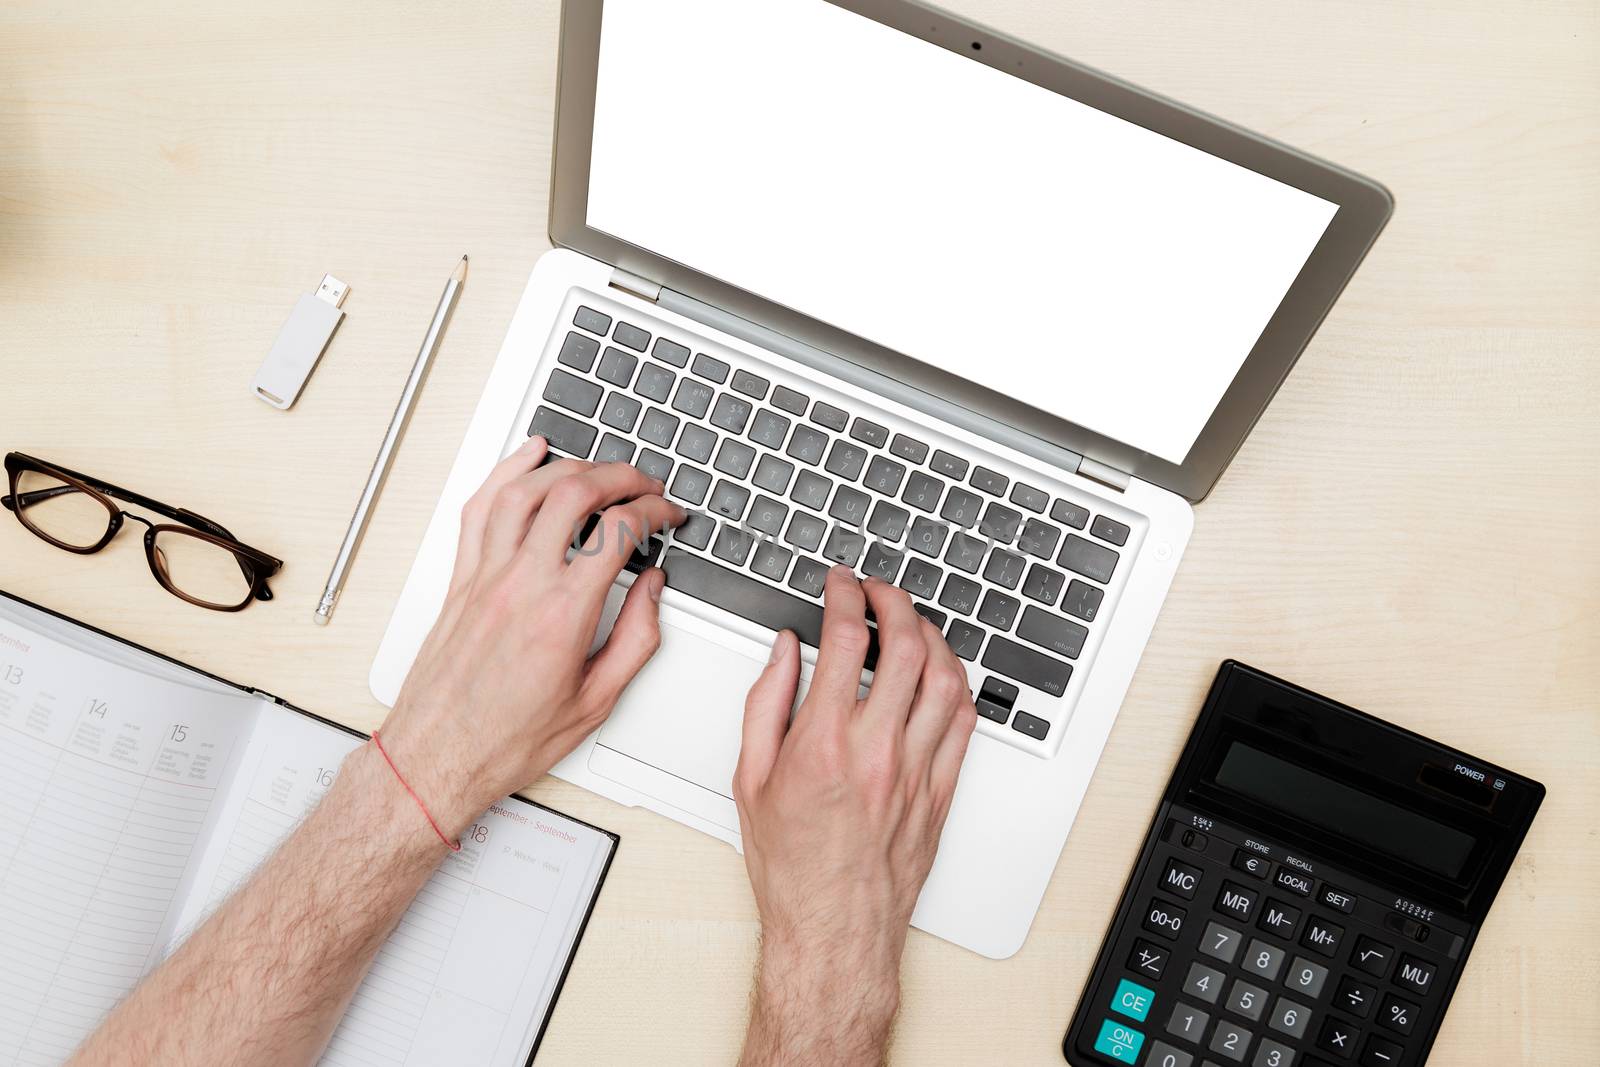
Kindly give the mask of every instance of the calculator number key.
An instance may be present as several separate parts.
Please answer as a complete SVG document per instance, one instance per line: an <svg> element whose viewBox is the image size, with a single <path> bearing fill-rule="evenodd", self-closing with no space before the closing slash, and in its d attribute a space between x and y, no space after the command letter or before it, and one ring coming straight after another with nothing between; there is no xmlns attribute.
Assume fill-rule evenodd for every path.
<svg viewBox="0 0 1600 1067"><path fill-rule="evenodd" d="M1210 1018L1208 1014L1190 1006L1180 1003L1174 1009L1166 1026L1167 1033L1192 1043L1198 1044Z"/></svg>
<svg viewBox="0 0 1600 1067"><path fill-rule="evenodd" d="M1286 998L1279 998L1273 1008L1268 1020L1269 1027L1297 1039L1303 1038L1311 1019L1312 1009Z"/></svg>
<svg viewBox="0 0 1600 1067"><path fill-rule="evenodd" d="M1395 983L1424 995L1429 991L1435 972L1434 966L1410 955L1401 956L1394 979Z"/></svg>
<svg viewBox="0 0 1600 1067"><path fill-rule="evenodd" d="M1239 951L1242 941L1242 933L1223 926L1215 922L1209 922L1201 938L1200 949L1202 953L1227 963L1232 963Z"/></svg>
<svg viewBox="0 0 1600 1067"><path fill-rule="evenodd" d="M1251 1067L1292 1067L1296 1055L1295 1051L1280 1043L1270 1039L1263 1039L1254 1058L1251 1062Z"/></svg>
<svg viewBox="0 0 1600 1067"><path fill-rule="evenodd" d="M1403 1035L1409 1035L1415 1025L1418 1009L1417 1005L1392 995L1388 995L1384 999L1378 1014L1378 1024Z"/></svg>
<svg viewBox="0 0 1600 1067"><path fill-rule="evenodd" d="M1192 1054L1178 1049L1162 1041L1152 1042L1149 1057L1146 1061L1146 1067L1193 1067L1194 1059Z"/></svg>
<svg viewBox="0 0 1600 1067"><path fill-rule="evenodd" d="M1327 969L1302 957L1297 957L1291 962L1289 972L1285 979L1285 983L1291 990L1302 993L1312 998L1319 997L1328 975Z"/></svg>
<svg viewBox="0 0 1600 1067"><path fill-rule="evenodd" d="M1194 898L1202 874L1199 868L1172 859L1168 862L1161 880L1161 888L1188 901Z"/></svg>
<svg viewBox="0 0 1600 1067"><path fill-rule="evenodd" d="M1222 973L1199 962L1193 962L1182 988L1183 992L1211 1004L1215 1004L1221 994L1224 977Z"/></svg>
<svg viewBox="0 0 1600 1067"><path fill-rule="evenodd" d="M1209 1047L1211 1051L1235 1062L1243 1062L1254 1034L1247 1030L1229 1021L1220 1021L1214 1031Z"/></svg>
<svg viewBox="0 0 1600 1067"><path fill-rule="evenodd" d="M1246 949L1242 965L1246 970L1263 977L1269 981L1276 980L1287 954L1282 950L1257 939L1252 939Z"/></svg>
<svg viewBox="0 0 1600 1067"><path fill-rule="evenodd" d="M1186 916L1185 910L1160 900L1152 900L1148 908L1142 924L1145 930L1174 941L1179 936Z"/></svg>
<svg viewBox="0 0 1600 1067"><path fill-rule="evenodd" d="M1254 1022L1259 1021L1266 1007L1269 996L1267 991L1241 979L1236 979L1231 988L1225 1005L1227 1009Z"/></svg>

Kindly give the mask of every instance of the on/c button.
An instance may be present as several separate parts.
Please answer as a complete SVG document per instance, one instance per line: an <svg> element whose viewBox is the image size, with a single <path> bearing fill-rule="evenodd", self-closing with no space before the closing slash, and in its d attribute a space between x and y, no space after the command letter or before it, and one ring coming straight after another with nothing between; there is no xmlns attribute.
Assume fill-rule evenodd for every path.
<svg viewBox="0 0 1600 1067"><path fill-rule="evenodd" d="M1143 1044L1144 1036L1141 1032L1105 1018L1094 1046L1095 1051L1114 1060L1131 1065L1135 1063Z"/></svg>

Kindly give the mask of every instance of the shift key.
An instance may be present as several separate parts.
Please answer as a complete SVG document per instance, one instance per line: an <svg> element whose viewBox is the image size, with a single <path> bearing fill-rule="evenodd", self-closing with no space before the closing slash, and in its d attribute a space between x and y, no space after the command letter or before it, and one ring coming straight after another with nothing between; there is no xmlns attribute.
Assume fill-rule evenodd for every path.
<svg viewBox="0 0 1600 1067"><path fill-rule="evenodd" d="M1072 671L1071 665L1025 647L997 634L989 641L982 660L983 666L1056 697L1063 696Z"/></svg>

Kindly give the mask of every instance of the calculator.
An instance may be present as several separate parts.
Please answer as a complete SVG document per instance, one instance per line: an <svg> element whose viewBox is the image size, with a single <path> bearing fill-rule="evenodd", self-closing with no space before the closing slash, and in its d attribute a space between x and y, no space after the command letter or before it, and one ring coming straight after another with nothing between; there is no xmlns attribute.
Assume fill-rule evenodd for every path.
<svg viewBox="0 0 1600 1067"><path fill-rule="evenodd" d="M1472 944L1545 794L1543 785L1231 660L1223 664L1155 815L1062 1047L1072 1067L1345 1067L1418 1067L1425 1063Z"/></svg>

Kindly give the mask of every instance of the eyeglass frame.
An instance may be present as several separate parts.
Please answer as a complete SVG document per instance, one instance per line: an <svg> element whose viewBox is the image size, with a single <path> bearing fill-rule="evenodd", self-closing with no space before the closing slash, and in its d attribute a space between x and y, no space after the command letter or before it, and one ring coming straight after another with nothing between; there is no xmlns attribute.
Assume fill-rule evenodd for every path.
<svg viewBox="0 0 1600 1067"><path fill-rule="evenodd" d="M266 582L282 568L283 561L241 542L222 525L186 509L173 507L100 479L18 452L8 452L3 460L8 477L9 493L0 499L0 505L15 514L26 530L55 547L79 555L95 554L109 545L129 519L145 525L144 548L150 571L162 588L188 603L211 610L237 613L253 601L274 599ZM249 591L237 605L229 606L203 601L177 588L156 556L156 537L164 531L195 537L231 552L249 584ZM57 478L99 503L110 513L106 531L96 544L87 546L71 545L50 535L26 517L24 508L67 491L67 485L19 493L20 475L30 472ZM156 523L120 508L114 500L133 504L185 525Z"/></svg>

